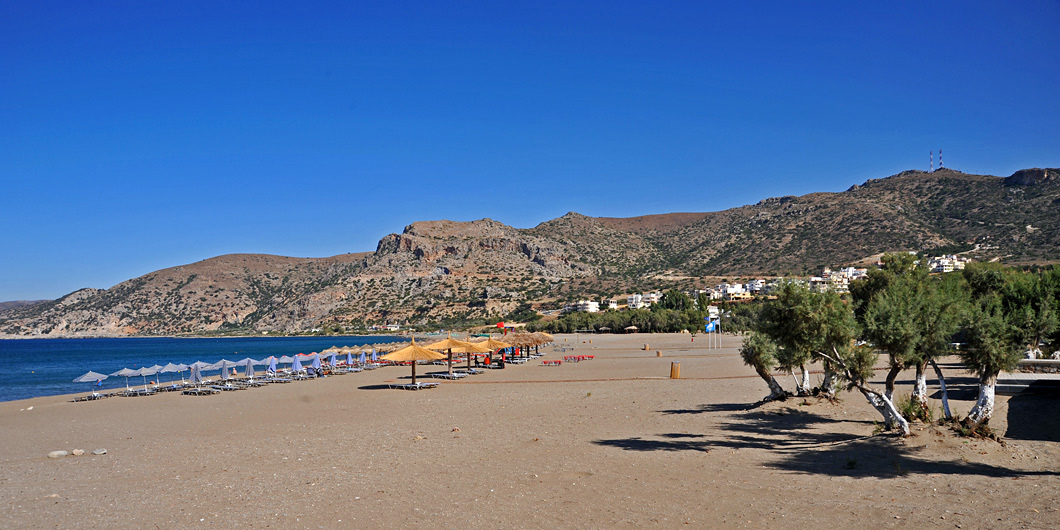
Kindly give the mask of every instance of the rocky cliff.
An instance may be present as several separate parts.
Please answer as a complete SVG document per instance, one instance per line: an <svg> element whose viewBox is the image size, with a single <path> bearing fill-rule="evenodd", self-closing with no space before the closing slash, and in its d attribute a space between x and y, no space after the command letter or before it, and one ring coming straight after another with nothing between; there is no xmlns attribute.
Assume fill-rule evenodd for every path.
<svg viewBox="0 0 1060 530"><path fill-rule="evenodd" d="M942 170L931 172L909 171L857 185L844 192L769 198L754 204L720 212L663 214L630 218L592 218L572 212L529 229L516 229L490 219L468 222L440 221L417 222L381 239L374 252L313 259L260 255L227 255L157 271L106 289L83 289L54 301L11 307L0 313L0 333L27 336L97 336L195 334L215 332L301 332L316 328L357 329L371 323L437 323L501 317L526 304L589 295L610 295L662 287L703 285L708 277L805 274L826 266L861 263L885 251L963 251L979 259L996 259L1010 263L1060 262L1060 170L1031 168L1004 178Z"/></svg>

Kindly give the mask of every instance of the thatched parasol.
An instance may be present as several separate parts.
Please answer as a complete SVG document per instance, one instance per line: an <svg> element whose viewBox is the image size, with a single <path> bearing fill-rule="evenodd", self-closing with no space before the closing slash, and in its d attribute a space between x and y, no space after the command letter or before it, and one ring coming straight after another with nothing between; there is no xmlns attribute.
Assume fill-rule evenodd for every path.
<svg viewBox="0 0 1060 530"><path fill-rule="evenodd" d="M422 360L437 360L445 358L442 354L436 352L416 345L413 337L411 345L384 355L381 359L397 362L404 362L411 361L412 369L412 383L416 384L416 362Z"/></svg>
<svg viewBox="0 0 1060 530"><path fill-rule="evenodd" d="M447 339L427 345L425 348L433 350L443 351L447 351L448 367L448 372L452 374L452 352L465 353L476 347L471 343L452 338L450 333Z"/></svg>
<svg viewBox="0 0 1060 530"><path fill-rule="evenodd" d="M489 348L491 353L501 349L510 348L514 346L509 343L493 339L491 335L486 340L475 343L474 344L485 346ZM490 358L490 363L492 363L492 354Z"/></svg>
<svg viewBox="0 0 1060 530"><path fill-rule="evenodd" d="M492 353L493 350L489 346L482 342L477 343L468 341L470 347L463 353L467 353L467 368L471 370L471 354L487 354Z"/></svg>

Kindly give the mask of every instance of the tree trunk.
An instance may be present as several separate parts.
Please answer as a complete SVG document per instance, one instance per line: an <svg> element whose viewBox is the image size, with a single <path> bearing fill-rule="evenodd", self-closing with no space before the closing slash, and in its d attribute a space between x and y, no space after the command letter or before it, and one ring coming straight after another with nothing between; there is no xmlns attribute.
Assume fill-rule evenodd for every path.
<svg viewBox="0 0 1060 530"><path fill-rule="evenodd" d="M869 389L859 384L858 388L865 396L871 405L880 412L889 423L894 425L903 437L909 436L911 432L908 422L902 416L894 405L892 400L883 395Z"/></svg>
<svg viewBox="0 0 1060 530"><path fill-rule="evenodd" d="M995 398L995 389L998 373L986 374L980 378L978 399L976 403L973 407L964 421L966 425L974 430L977 426L988 424L994 410Z"/></svg>
<svg viewBox="0 0 1060 530"><path fill-rule="evenodd" d="M789 372L793 378L796 389L796 395L802 395L802 393L798 377L795 374L793 369L789 369Z"/></svg>
<svg viewBox="0 0 1060 530"><path fill-rule="evenodd" d="M887 398L893 401L893 397L896 379L902 369L902 366L892 362L891 367L885 379L885 394Z"/></svg>
<svg viewBox="0 0 1060 530"><path fill-rule="evenodd" d="M765 397L762 401L783 400L787 398L788 394L768 371L763 367L759 366L755 366L755 369L758 374L767 384L771 393Z"/></svg>
<svg viewBox="0 0 1060 530"><path fill-rule="evenodd" d="M805 365L800 365L801 373L801 379L798 391L800 396L805 396L809 395L810 375L809 371Z"/></svg>
<svg viewBox="0 0 1060 530"><path fill-rule="evenodd" d="M885 385L884 396L893 403L893 398L896 379L903 367L897 364L892 360L890 369L885 380ZM889 412L885 413L881 412L885 419L885 425L888 430L894 429L896 425L894 417ZM883 400L879 400L879 406L873 404L879 411L882 407L886 409Z"/></svg>
<svg viewBox="0 0 1060 530"><path fill-rule="evenodd" d="M826 362L824 368L824 374L821 389L821 395L829 399L834 399L838 382L838 375L831 364L832 363Z"/></svg>
<svg viewBox="0 0 1060 530"><path fill-rule="evenodd" d="M944 418L948 420L952 419L952 416L948 401L948 394L944 377L940 368L937 364L934 359L929 361L937 376L939 382L942 401Z"/></svg>
<svg viewBox="0 0 1060 530"><path fill-rule="evenodd" d="M921 410L924 412L925 419L928 408L926 375L925 371L926 363L922 361L916 364L915 368L916 372L916 377L911 397L912 402Z"/></svg>

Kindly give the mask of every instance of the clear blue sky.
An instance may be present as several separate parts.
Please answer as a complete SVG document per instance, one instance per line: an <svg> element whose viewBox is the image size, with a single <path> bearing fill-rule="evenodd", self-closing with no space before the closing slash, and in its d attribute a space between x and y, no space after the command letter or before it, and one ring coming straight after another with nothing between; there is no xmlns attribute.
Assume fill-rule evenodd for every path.
<svg viewBox="0 0 1060 530"><path fill-rule="evenodd" d="M1024 167L1060 167L1060 3L1052 0L1013 2L789 2L630 2L593 2L170 2L3 2L0 13L0 300L55 298L82 287L106 287L158 269L237 252L319 257L375 249L378 239L416 220L492 218L523 229L574 210L585 215L622 217L679 211L716 211L779 195L832 191L927 164L929 150L943 148L948 168L1004 176Z"/></svg>

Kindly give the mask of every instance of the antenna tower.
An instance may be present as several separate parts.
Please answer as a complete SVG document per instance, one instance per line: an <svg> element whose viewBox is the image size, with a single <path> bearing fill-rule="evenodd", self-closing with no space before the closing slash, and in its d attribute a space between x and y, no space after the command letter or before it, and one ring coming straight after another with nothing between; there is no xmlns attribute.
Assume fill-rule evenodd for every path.
<svg viewBox="0 0 1060 530"><path fill-rule="evenodd" d="M943 167L942 149L940 149L939 152L939 168L940 170L943 169L944 165Z"/></svg>
<svg viewBox="0 0 1060 530"><path fill-rule="evenodd" d="M929 151L929 172L933 172L934 170L933 159L934 161L934 151L932 150L933 151Z"/></svg>

